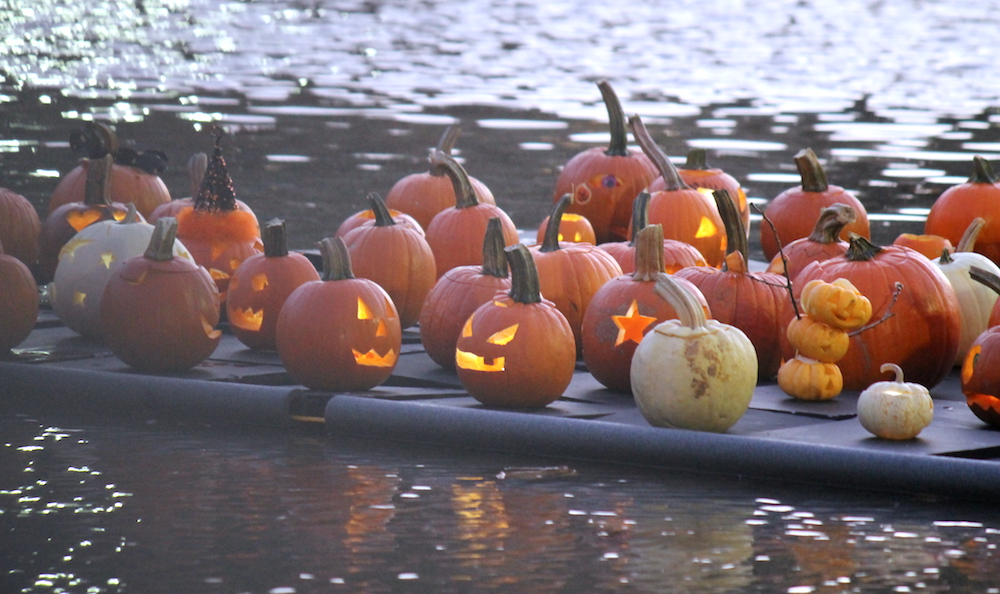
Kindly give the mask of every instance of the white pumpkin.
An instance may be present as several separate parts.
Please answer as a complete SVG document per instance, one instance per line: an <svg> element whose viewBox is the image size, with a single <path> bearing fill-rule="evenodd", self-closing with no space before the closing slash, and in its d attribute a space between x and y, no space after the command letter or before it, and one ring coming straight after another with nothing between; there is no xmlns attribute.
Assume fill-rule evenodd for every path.
<svg viewBox="0 0 1000 594"><path fill-rule="evenodd" d="M706 318L703 309L690 292L666 274L661 273L656 280L655 291L673 305L680 319L662 322L644 336L634 353L630 373L633 395L644 418L652 425L716 432L724 432L739 420L748 408L757 382L758 362L755 349L748 337L736 327Z"/></svg>
<svg viewBox="0 0 1000 594"><path fill-rule="evenodd" d="M80 231L61 249L54 279L49 286L50 299L53 309L63 323L72 330L86 337L97 339L101 337L100 315L102 298L106 284L113 274L126 260L143 254L148 246L153 232L153 226L145 222L130 202L128 215L121 221L108 220L89 225ZM180 242L174 242L174 256L190 258L186 249Z"/></svg>
<svg viewBox="0 0 1000 594"><path fill-rule="evenodd" d="M879 369L884 373L891 371L895 373L895 380L875 382L863 391L859 397L857 407L858 418L863 427L877 437L894 440L906 440L914 438L933 421L934 404L927 388L919 384L904 382L902 369L894 363L885 363Z"/></svg>

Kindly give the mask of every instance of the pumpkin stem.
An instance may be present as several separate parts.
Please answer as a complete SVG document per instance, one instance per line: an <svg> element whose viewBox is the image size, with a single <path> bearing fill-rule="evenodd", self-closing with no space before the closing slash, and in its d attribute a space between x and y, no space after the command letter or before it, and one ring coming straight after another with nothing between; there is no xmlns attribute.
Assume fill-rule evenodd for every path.
<svg viewBox="0 0 1000 594"><path fill-rule="evenodd" d="M749 248L747 235L741 217L734 201L727 190L723 189L713 190L713 195L725 227L727 238L727 255L736 252L740 253L744 262L748 261Z"/></svg>
<svg viewBox="0 0 1000 594"><path fill-rule="evenodd" d="M559 234L563 214L568 207L573 201L571 193L566 193L556 202L548 221L542 243L539 252L546 253L561 249L559 243Z"/></svg>
<svg viewBox="0 0 1000 594"><path fill-rule="evenodd" d="M868 261L872 260L879 253L884 249L874 244L862 236L852 232L849 239L849 247L845 255L848 260L853 262Z"/></svg>
<svg viewBox="0 0 1000 594"><path fill-rule="evenodd" d="M893 363L885 363L880 366L880 372L884 373L891 372L893 373L895 377L894 381L897 383L904 383L903 371L897 364Z"/></svg>
<svg viewBox="0 0 1000 594"><path fill-rule="evenodd" d="M704 310L689 290L679 283L669 275L661 272L657 276L654 291L674 308L680 322L687 327L694 329L706 326L707 319Z"/></svg>
<svg viewBox="0 0 1000 594"><path fill-rule="evenodd" d="M106 155L116 153L119 149L119 144L116 133L107 125L99 122L88 122L84 129L72 132L70 136L70 148L77 153L83 153L87 159L100 159Z"/></svg>
<svg viewBox="0 0 1000 594"><path fill-rule="evenodd" d="M525 304L540 303L542 299L537 268L530 251L524 244L520 243L506 248L505 253L510 269L511 277L511 288L508 294L514 302Z"/></svg>
<svg viewBox="0 0 1000 594"><path fill-rule="evenodd" d="M630 156L627 146L626 124L623 109L619 99L608 81L600 81L598 85L609 116L610 142L605 154L609 156Z"/></svg>
<svg viewBox="0 0 1000 594"><path fill-rule="evenodd" d="M479 202L467 173L463 167L450 155L442 151L436 149L432 152L431 159L431 163L435 166L442 166L445 172L451 179L456 197L456 204L455 208L459 209L477 206Z"/></svg>
<svg viewBox="0 0 1000 594"><path fill-rule="evenodd" d="M173 250L177 232L177 220L173 217L161 217L156 223L147 248L143 257L153 260L162 262L174 259Z"/></svg>
<svg viewBox="0 0 1000 594"><path fill-rule="evenodd" d="M322 258L323 272L320 280L327 281L333 281L355 279L352 269L350 255L346 245L341 237L326 237L317 244Z"/></svg>
<svg viewBox="0 0 1000 594"><path fill-rule="evenodd" d="M632 219L631 224L632 224L630 245L635 246L639 232L648 225L648 207L651 195L648 191L644 190L633 200Z"/></svg>
<svg viewBox="0 0 1000 594"><path fill-rule="evenodd" d="M856 212L852 207L841 203L835 203L822 210L814 228L808 238L811 241L823 244L831 244L840 241L840 234L845 226L856 220Z"/></svg>
<svg viewBox="0 0 1000 594"><path fill-rule="evenodd" d="M971 266L969 269L970 278L983 284L997 293L1000 294L1000 276L998 276L992 272L977 266Z"/></svg>
<svg viewBox="0 0 1000 594"><path fill-rule="evenodd" d="M278 218L274 218L266 222L262 230L262 240L264 247L264 253L265 257L283 257L288 255L285 220Z"/></svg>
<svg viewBox="0 0 1000 594"><path fill-rule="evenodd" d="M221 139L224 134L218 127L214 132L215 138L215 147L194 201L194 209L198 211L221 212L229 212L237 209L236 196L232 180L228 172L227 166L221 150Z"/></svg>
<svg viewBox="0 0 1000 594"><path fill-rule="evenodd" d="M507 278L509 274L509 268L505 252L506 243L503 234L501 221L499 217L491 217L488 222L484 237L482 274L500 278Z"/></svg>
<svg viewBox="0 0 1000 594"><path fill-rule="evenodd" d="M827 190L829 186L826 174L821 165L816 155L811 148L807 148L800 151L795 155L794 160L799 172L801 179L801 186L803 191L812 192L823 192Z"/></svg>
<svg viewBox="0 0 1000 594"><path fill-rule="evenodd" d="M83 203L89 206L111 205L110 178L114 161L109 153L102 157L89 159L85 187L85 191Z"/></svg>
<svg viewBox="0 0 1000 594"><path fill-rule="evenodd" d="M976 241L980 233L987 223L983 217L977 217L972 220L960 239L955 249L956 252L969 252L974 251Z"/></svg>
<svg viewBox="0 0 1000 594"><path fill-rule="evenodd" d="M632 115L628 120L633 134L643 151L656 166L665 182L665 191L675 191L690 188L680 176L679 172L666 155L654 141L638 115Z"/></svg>
<svg viewBox="0 0 1000 594"><path fill-rule="evenodd" d="M688 153L684 169L689 170L694 170L705 171L711 169L707 164L707 151L702 148L691 148Z"/></svg>
<svg viewBox="0 0 1000 594"><path fill-rule="evenodd" d="M191 196L193 197L197 195L202 182L208 167L208 155L203 152L198 152L189 159L187 166L188 175L191 186Z"/></svg>
<svg viewBox="0 0 1000 594"><path fill-rule="evenodd" d="M643 228L636 236L635 243L635 271L632 275L633 281L655 281L658 274L664 272L664 260L663 249L664 238L661 224L654 224Z"/></svg>
<svg viewBox="0 0 1000 594"><path fill-rule="evenodd" d="M389 210L381 196L376 192L371 192L366 196L374 215L374 226L378 227L391 226L396 224Z"/></svg>
<svg viewBox="0 0 1000 594"><path fill-rule="evenodd" d="M974 170L967 183L977 183L996 184L1000 179L994 173L988 161L980 156L973 157Z"/></svg>
<svg viewBox="0 0 1000 594"><path fill-rule="evenodd" d="M462 131L460 126L456 125L448 125L442 134L435 149L431 149L429 159L431 163L430 175L439 176L447 175L445 168L440 164L435 162L433 158L434 151L439 151L451 155L453 149Z"/></svg>
<svg viewBox="0 0 1000 594"><path fill-rule="evenodd" d="M126 204L127 211L125 217L118 222L118 224L132 224L140 222L139 216L136 208L134 202L130 202Z"/></svg>

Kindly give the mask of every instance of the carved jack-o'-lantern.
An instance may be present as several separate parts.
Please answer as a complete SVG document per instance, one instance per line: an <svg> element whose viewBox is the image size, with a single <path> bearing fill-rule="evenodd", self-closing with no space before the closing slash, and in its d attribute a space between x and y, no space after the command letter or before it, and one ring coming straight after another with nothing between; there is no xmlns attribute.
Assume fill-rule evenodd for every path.
<svg viewBox="0 0 1000 594"><path fill-rule="evenodd" d="M973 342L966 355L961 372L961 386L970 410L980 419L991 426L1000 428L1000 373L996 370L1000 369L1000 326L995 326L986 330Z"/></svg>

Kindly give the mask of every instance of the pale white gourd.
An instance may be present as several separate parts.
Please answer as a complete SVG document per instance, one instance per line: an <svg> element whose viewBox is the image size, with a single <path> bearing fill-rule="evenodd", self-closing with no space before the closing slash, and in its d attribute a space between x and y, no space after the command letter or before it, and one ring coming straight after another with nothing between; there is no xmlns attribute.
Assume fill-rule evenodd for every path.
<svg viewBox="0 0 1000 594"><path fill-rule="evenodd" d="M858 418L863 427L875 436L892 440L906 440L914 438L933 421L934 404L927 388L919 384L903 382L903 372L897 364L885 363L879 369L884 373L892 371L895 375L895 380L875 382L863 391L859 397L857 407Z"/></svg>

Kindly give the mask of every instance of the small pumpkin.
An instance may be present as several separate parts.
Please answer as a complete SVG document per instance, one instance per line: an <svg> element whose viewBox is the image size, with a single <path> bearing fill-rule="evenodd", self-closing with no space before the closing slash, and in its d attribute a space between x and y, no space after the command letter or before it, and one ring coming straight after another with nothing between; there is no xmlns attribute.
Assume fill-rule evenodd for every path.
<svg viewBox="0 0 1000 594"><path fill-rule="evenodd" d="M476 308L492 299L499 292L507 292L510 288L509 269L504 251L505 243L499 218L494 217L489 222L483 243L483 265L459 266L451 269L442 276L427 295L419 318L419 331L425 351L435 363L447 369L454 369L456 344L463 325Z"/></svg>
<svg viewBox="0 0 1000 594"><path fill-rule="evenodd" d="M30 270L20 259L4 253L4 248L0 240L0 304L4 304L0 308L0 359L5 358L11 349L18 346L29 337L35 326L39 311L39 300L38 287Z"/></svg>
<svg viewBox="0 0 1000 594"><path fill-rule="evenodd" d="M843 376L838 364L820 361L797 354L796 356L783 362L777 373L777 381L782 390L788 394L801 400L818 401L830 400L840 394L844 386Z"/></svg>
<svg viewBox="0 0 1000 594"><path fill-rule="evenodd" d="M933 401L927 388L919 384L904 382L903 372L897 364L887 363L879 368L883 373L890 372L895 374L895 381L882 381L873 383L860 394L857 405L857 414L862 427L877 437L893 440L906 440L913 439L932 422L934 409Z"/></svg>
<svg viewBox="0 0 1000 594"><path fill-rule="evenodd" d="M974 342L967 353L961 369L961 389L966 399L966 403L975 416L992 427L1000 428L1000 355L1000 326L993 326L981 334Z"/></svg>
<svg viewBox="0 0 1000 594"><path fill-rule="evenodd" d="M797 239L782 247L769 264L767 271L785 275L793 281L801 270L811 262L824 260L845 254L849 246L848 242L840 240L840 235L845 226L854 221L856 216L852 207L838 203L823 208L811 234L804 238Z"/></svg>
<svg viewBox="0 0 1000 594"><path fill-rule="evenodd" d="M636 271L636 251L637 235L648 225L648 204L651 197L650 193L642 190L633 202L632 219L629 229L630 240L601 243L598 247L612 255L619 264L625 274ZM708 266L701 253L693 246L682 241L664 238L663 243L663 272L672 274L683 268L690 266Z"/></svg>
<svg viewBox="0 0 1000 594"><path fill-rule="evenodd" d="M749 234L750 226L750 213L746 194L738 180L721 169L708 166L707 161L707 151L702 148L693 148L688 151L685 165L677 170L683 181L693 188L710 192L717 190L726 190L738 209L745 231ZM666 185L661 177L653 181L648 188L652 192L658 191Z"/></svg>
<svg viewBox="0 0 1000 594"><path fill-rule="evenodd" d="M807 147L795 155L794 160L800 174L802 183L798 186L786 189L768 203L764 213L773 225L761 225L761 245L765 257L769 262L778 252L778 240L784 246L798 239L809 236L823 208L838 203L850 206L855 212L856 218L842 228L840 235L841 239L846 239L849 233L856 233L866 238L870 237L870 228L866 208L852 193L839 186L829 184L826 174L813 150Z"/></svg>
<svg viewBox="0 0 1000 594"><path fill-rule="evenodd" d="M802 356L827 363L835 363L845 356L849 347L850 339L847 331L818 322L808 315L802 315L793 319L788 325L786 333L789 342Z"/></svg>
<svg viewBox="0 0 1000 594"><path fill-rule="evenodd" d="M812 319L834 328L846 331L858 330L872 318L872 305L870 300L866 297L847 278L838 278L830 282L814 279L806 282L802 288L799 298L803 309Z"/></svg>
<svg viewBox="0 0 1000 594"><path fill-rule="evenodd" d="M284 220L272 219L265 224L262 230L264 251L247 257L234 272L229 283L226 304L227 318L234 336L247 347L257 350L276 350L276 336L277 320L281 309L290 294L304 283L319 280L319 275L313 263L303 254L288 251Z"/></svg>
<svg viewBox="0 0 1000 594"><path fill-rule="evenodd" d="M458 378L472 397L486 406L501 407L544 407L558 399L569 385L575 372L576 350L572 329L566 319L553 303L542 298L539 288L539 278L529 250L522 243L505 249L511 272L511 288L509 293L498 293L493 299L477 308L468 318L456 343L455 358Z"/></svg>
<svg viewBox="0 0 1000 594"><path fill-rule="evenodd" d="M582 215L569 213L564 213L559 226L558 240L567 242L597 244L594 228L587 218ZM541 223L537 231L536 238L536 243L542 243L549 223L548 215Z"/></svg>
<svg viewBox="0 0 1000 594"><path fill-rule="evenodd" d="M724 432L737 422L749 407L758 377L756 352L750 339L738 328L713 320L706 319L704 310L693 295L669 275L660 273L657 279L655 292L670 303L678 314L678 319L661 322L642 339L633 356L630 370L633 395L643 416L651 425L717 432Z"/></svg>
<svg viewBox="0 0 1000 594"><path fill-rule="evenodd" d="M330 391L363 391L376 387L388 379L397 363L402 341L402 332L397 311L388 294L374 281L355 277L352 271L349 252L342 238L330 237L320 241L319 247L323 261L322 279L304 283L291 293L280 310L276 332L276 344L279 357L293 379L311 389Z"/></svg>
<svg viewBox="0 0 1000 594"><path fill-rule="evenodd" d="M931 259L937 259L945 252L949 253L955 251L955 247L949 239L938 235L902 233L893 241L893 244L908 247L917 251Z"/></svg>
<svg viewBox="0 0 1000 594"><path fill-rule="evenodd" d="M200 364L214 352L221 338L221 331L216 329L220 315L219 297L216 285L206 270L189 259L175 256L176 220L170 217L163 217L156 224L147 249L143 255L131 258L112 274L106 285L101 302L101 327L104 340L113 353L127 365L144 372L182 371Z"/></svg>
<svg viewBox="0 0 1000 594"><path fill-rule="evenodd" d="M934 201L925 221L924 233L928 234L939 235L948 239L953 243L957 243L965 231L976 217L982 217L986 223L976 243L975 251L984 255L996 263L1000 264L1000 181L987 160L978 155L973 158L973 172L967 181L947 189Z"/></svg>
<svg viewBox="0 0 1000 594"><path fill-rule="evenodd" d="M642 149L659 170L664 182L664 188L652 194L648 208L648 223L662 225L665 238L678 240L692 245L700 251L709 266L720 267L726 254L726 231L718 208L709 191L702 192L687 185L683 180L665 153L656 145L639 116L634 115L628 120L634 136Z"/></svg>
<svg viewBox="0 0 1000 594"><path fill-rule="evenodd" d="M38 246L41 223L37 210L25 197L12 190L5 188L0 188L0 240L3 244L7 254L20 260L29 268L35 265L38 259Z"/></svg>
<svg viewBox="0 0 1000 594"><path fill-rule="evenodd" d="M612 86L606 81L600 81L598 85L609 116L610 141L607 148L596 147L585 150L573 156L559 173L552 196L552 203L558 202L567 192L573 196L573 203L567 212L585 216L594 228L597 243L626 240L628 236L627 228L631 218L632 202L637 194L651 183L658 176L655 166L643 152L629 148L624 115L620 101Z"/></svg>

